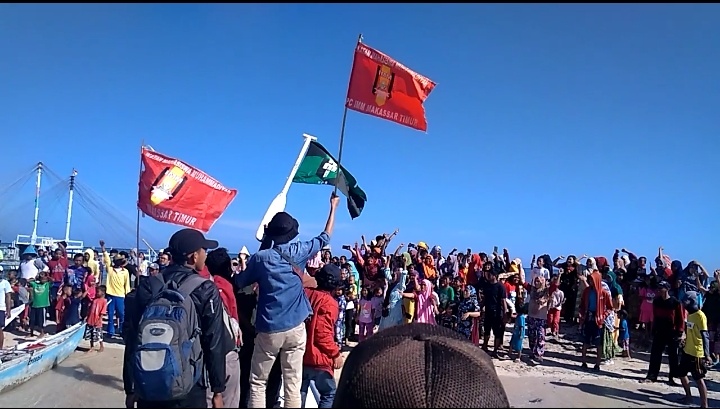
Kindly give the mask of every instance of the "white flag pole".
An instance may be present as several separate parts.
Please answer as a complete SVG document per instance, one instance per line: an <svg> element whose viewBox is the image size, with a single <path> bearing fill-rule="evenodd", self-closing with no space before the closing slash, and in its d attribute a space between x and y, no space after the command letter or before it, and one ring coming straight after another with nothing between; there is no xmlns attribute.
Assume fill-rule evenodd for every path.
<svg viewBox="0 0 720 409"><path fill-rule="evenodd" d="M309 148L311 142L318 139L314 136L303 133L304 142L300 152L282 189L278 195L273 200L267 210L260 224L256 233L256 238L258 241L262 241L265 227L277 213L284 211L287 203L287 194L294 178Z"/></svg>

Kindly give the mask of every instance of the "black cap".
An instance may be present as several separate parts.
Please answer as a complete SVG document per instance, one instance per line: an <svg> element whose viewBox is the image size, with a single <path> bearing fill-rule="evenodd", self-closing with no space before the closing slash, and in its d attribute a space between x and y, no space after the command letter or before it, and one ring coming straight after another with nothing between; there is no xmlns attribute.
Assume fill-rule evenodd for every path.
<svg viewBox="0 0 720 409"><path fill-rule="evenodd" d="M168 248L165 250L170 252L175 255L187 255L201 249L214 249L218 247L218 241L206 239L200 231L188 228L177 231L177 232L172 235L169 241Z"/></svg>
<svg viewBox="0 0 720 409"><path fill-rule="evenodd" d="M314 277L317 283L318 289L329 290L333 290L341 285L341 268L334 264L330 263L325 265L315 273Z"/></svg>
<svg viewBox="0 0 720 409"><path fill-rule="evenodd" d="M661 281L658 285L659 288L670 289L671 287L671 285L666 281Z"/></svg>
<svg viewBox="0 0 720 409"><path fill-rule="evenodd" d="M333 404L335 408L510 408L509 402L503 386L489 356L457 332L442 326L416 323L393 327L383 330L357 345L348 356L337 387L337 391ZM387 381L394 379L410 379L405 383Z"/></svg>

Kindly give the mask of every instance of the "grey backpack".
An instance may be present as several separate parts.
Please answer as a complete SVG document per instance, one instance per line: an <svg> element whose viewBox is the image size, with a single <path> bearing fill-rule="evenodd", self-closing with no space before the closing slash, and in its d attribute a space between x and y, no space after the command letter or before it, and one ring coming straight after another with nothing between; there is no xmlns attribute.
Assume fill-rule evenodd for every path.
<svg viewBox="0 0 720 409"><path fill-rule="evenodd" d="M163 289L146 307L139 322L137 349L134 355L133 370L136 396L140 399L147 401L163 401L180 399L186 396L202 376L204 371L202 351L200 343L200 326L195 304L189 295L207 280L196 274L190 274L179 286L174 282L164 283ZM163 281L162 273L154 276Z"/></svg>

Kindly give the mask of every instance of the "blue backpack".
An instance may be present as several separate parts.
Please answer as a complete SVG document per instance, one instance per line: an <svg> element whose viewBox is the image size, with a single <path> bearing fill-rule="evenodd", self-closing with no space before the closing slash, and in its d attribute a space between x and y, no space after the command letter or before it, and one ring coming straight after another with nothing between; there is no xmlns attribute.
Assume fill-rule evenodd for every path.
<svg viewBox="0 0 720 409"><path fill-rule="evenodd" d="M203 375L204 369L202 351L199 338L201 333L197 311L190 294L207 280L196 274L190 274L179 286L174 282L165 283L162 274L153 276L163 281L163 290L146 306L139 323L138 330L137 349L134 355L133 369L136 395L140 399L146 401L163 401L180 399L186 396Z"/></svg>

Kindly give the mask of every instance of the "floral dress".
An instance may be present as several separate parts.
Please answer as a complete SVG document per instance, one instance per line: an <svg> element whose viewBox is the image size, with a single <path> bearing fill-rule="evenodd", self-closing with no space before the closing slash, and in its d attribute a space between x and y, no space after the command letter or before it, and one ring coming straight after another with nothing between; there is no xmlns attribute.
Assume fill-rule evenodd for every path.
<svg viewBox="0 0 720 409"><path fill-rule="evenodd" d="M339 312L337 321L335 323L335 341L339 346L343 345L345 337L345 311L347 304L347 302L344 295L340 295L340 296L336 298L338 302Z"/></svg>
<svg viewBox="0 0 720 409"><path fill-rule="evenodd" d="M468 288L470 295L469 297L461 300L458 305L457 319L458 317L457 326L457 331L464 335L469 339L471 339L473 326L473 317L466 320L461 319L464 314L468 312L480 312L480 306L476 295L476 291L473 287L469 286L466 288Z"/></svg>

